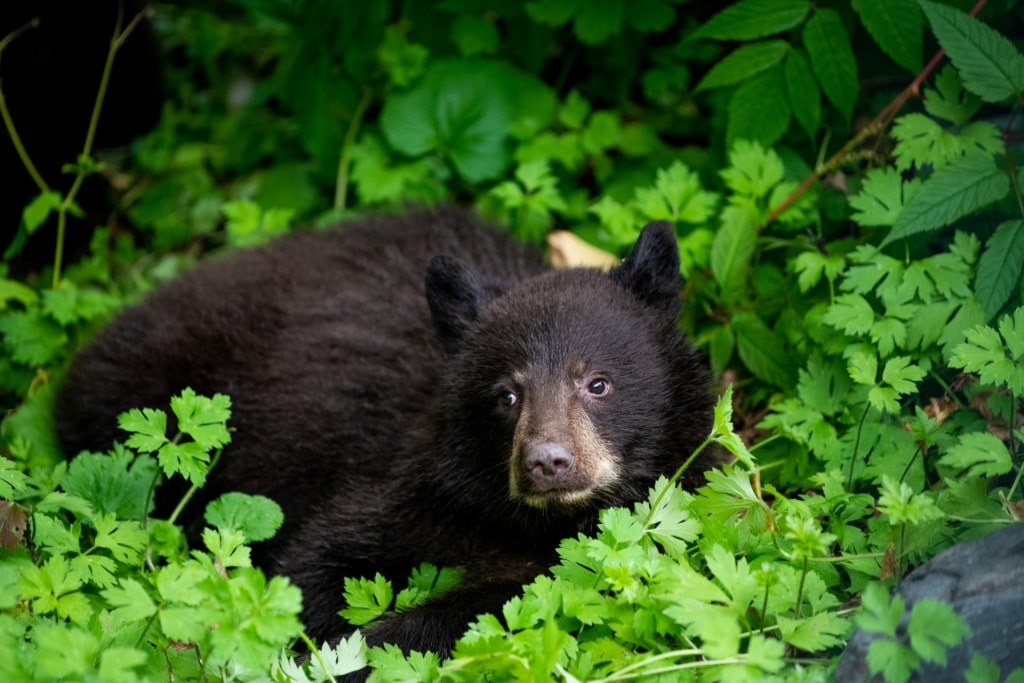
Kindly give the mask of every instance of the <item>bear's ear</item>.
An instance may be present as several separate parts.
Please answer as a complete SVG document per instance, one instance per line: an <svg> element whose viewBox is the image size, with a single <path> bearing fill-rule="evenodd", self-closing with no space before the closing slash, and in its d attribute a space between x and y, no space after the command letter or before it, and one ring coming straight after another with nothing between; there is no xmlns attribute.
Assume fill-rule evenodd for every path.
<svg viewBox="0 0 1024 683"><path fill-rule="evenodd" d="M438 336L447 355L452 357L459 351L463 337L469 328L476 320L484 302L486 289L481 276L457 260L448 256L441 255L433 257L426 274L426 291L427 299Z"/></svg>
<svg viewBox="0 0 1024 683"><path fill-rule="evenodd" d="M638 300L669 315L678 315L680 282L678 245L672 227L666 221L655 221L644 227L631 253L610 274L612 280L629 290Z"/></svg>

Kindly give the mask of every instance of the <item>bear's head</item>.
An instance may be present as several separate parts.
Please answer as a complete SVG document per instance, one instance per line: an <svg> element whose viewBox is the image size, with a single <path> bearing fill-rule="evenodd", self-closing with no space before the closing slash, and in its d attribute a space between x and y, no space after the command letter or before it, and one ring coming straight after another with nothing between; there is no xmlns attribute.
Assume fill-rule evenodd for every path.
<svg viewBox="0 0 1024 683"><path fill-rule="evenodd" d="M439 472L448 497L462 510L533 525L539 522L590 518L595 509L641 499L658 475L671 475L709 433L711 409L707 373L677 328L680 283L678 250L674 235L667 223L653 223L644 228L630 256L608 274L595 269L556 270L512 285L489 281L451 257L436 256L427 274L427 297L446 359L436 419Z"/></svg>

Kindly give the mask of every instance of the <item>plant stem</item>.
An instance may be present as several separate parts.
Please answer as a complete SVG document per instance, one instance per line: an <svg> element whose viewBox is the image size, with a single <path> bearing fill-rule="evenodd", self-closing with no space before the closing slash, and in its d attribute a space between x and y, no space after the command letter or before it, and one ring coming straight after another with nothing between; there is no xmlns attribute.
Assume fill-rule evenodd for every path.
<svg viewBox="0 0 1024 683"><path fill-rule="evenodd" d="M846 487L847 491L852 491L853 485L853 479L854 469L859 449L859 445L861 438L863 426L870 407L870 402L865 404L864 412L858 423L853 452L851 458Z"/></svg>
<svg viewBox="0 0 1024 683"><path fill-rule="evenodd" d="M794 617L798 619L800 618L800 614L802 602L802 595L804 590L805 582L808 571L808 566L809 562L806 556L803 559L803 564L794 610Z"/></svg>
<svg viewBox="0 0 1024 683"><path fill-rule="evenodd" d="M374 98L373 89L366 88L352 116L343 143L340 156L336 181L335 200L334 205L335 209L341 210L345 208L347 201L347 190L349 178L350 150L354 144L364 116Z"/></svg>
<svg viewBox="0 0 1024 683"><path fill-rule="evenodd" d="M53 269L52 289L58 289L63 263L63 255L68 211L70 210L87 174L83 161L91 156L100 115L108 87L114 61L117 52L145 15L145 9L137 14L122 31L123 11L123 3L119 3L118 17L110 43L90 119L83 148L78 158L77 171L71 187L66 194L58 209L58 226Z"/></svg>
<svg viewBox="0 0 1024 683"><path fill-rule="evenodd" d="M645 528L649 525L655 511L670 488L676 483L683 473L699 455L713 440L714 434L707 437L693 452L690 456L676 471L669 480L668 483L660 493L652 504L644 523Z"/></svg>
<svg viewBox="0 0 1024 683"><path fill-rule="evenodd" d="M179 502L167 521L173 525L182 512L187 504L198 490L201 488L201 485L193 483ZM218 462L223 452L223 448L219 448L215 453L208 468L207 473L213 470Z"/></svg>
<svg viewBox="0 0 1024 683"><path fill-rule="evenodd" d="M34 182L41 192L47 192L50 188L38 171L27 152L11 117L2 88L0 86L0 116L9 135L19 158ZM0 56L9 44L27 30L38 27L40 21L36 18L12 32L0 40Z"/></svg>

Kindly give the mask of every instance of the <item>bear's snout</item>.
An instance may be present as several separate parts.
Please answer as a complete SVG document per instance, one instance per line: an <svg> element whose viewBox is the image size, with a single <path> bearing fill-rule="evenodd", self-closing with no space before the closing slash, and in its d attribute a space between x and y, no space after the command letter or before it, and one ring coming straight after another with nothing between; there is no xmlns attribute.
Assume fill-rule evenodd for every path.
<svg viewBox="0 0 1024 683"><path fill-rule="evenodd" d="M530 447L527 452L524 461L525 468L537 489L544 490L559 486L564 478L571 472L575 462L573 455L561 444L554 442L544 442Z"/></svg>

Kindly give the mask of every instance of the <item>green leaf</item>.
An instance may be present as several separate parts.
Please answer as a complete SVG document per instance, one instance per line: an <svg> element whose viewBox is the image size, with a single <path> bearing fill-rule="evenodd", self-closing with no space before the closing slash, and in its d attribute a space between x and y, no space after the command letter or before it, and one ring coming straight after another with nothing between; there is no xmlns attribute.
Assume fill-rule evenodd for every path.
<svg viewBox="0 0 1024 683"><path fill-rule="evenodd" d="M733 211L723 216L724 221L714 238L711 254L711 267L713 276L721 288L723 299L728 302L737 300L743 297L747 289L747 278L749 274L749 264L754 252L757 235L756 217L751 210L745 211Z"/></svg>
<svg viewBox="0 0 1024 683"><path fill-rule="evenodd" d="M742 0L717 13L698 30L695 37L723 40L748 41L788 30L798 25L803 21L811 7L811 3L806 0Z"/></svg>
<svg viewBox="0 0 1024 683"><path fill-rule="evenodd" d="M1006 445L998 437L986 432L973 432L962 435L957 444L949 448L938 462L953 469L959 474L972 477L993 477L1005 474L1013 469L1013 463Z"/></svg>
<svg viewBox="0 0 1024 683"><path fill-rule="evenodd" d="M55 361L64 351L68 343L68 338L62 328L51 320L43 316L40 309L34 308L27 311L10 311L0 315L0 331L11 358L17 362L32 367L46 365Z"/></svg>
<svg viewBox="0 0 1024 683"><path fill-rule="evenodd" d="M222 394L216 394L212 397L199 396L190 388L186 388L177 396L170 398L171 409L177 418L179 431L190 436L202 449L207 451L222 447L230 442L230 435L225 422L231 417L230 398Z"/></svg>
<svg viewBox="0 0 1024 683"><path fill-rule="evenodd" d="M889 359L884 366L882 374L882 381L892 387L898 394L903 395L916 391L917 385L927 374L924 369L916 365L911 365L911 358L899 356Z"/></svg>
<svg viewBox="0 0 1024 683"><path fill-rule="evenodd" d="M861 225L870 226L893 225L902 211L905 204L921 186L921 180L916 178L905 182L898 170L891 168L877 168L871 170L865 175L859 192L849 197L850 206L856 210L851 218Z"/></svg>
<svg viewBox="0 0 1024 683"><path fill-rule="evenodd" d="M1024 221L1018 218L1001 223L987 242L978 264L975 289L978 300L985 312L987 320L991 320L1019 287L1024 266Z"/></svg>
<svg viewBox="0 0 1024 683"><path fill-rule="evenodd" d="M372 580L361 578L346 578L344 582L344 597L347 606L340 611L340 615L353 625L358 626L368 624L381 616L390 608L393 597L393 590L390 583L379 572Z"/></svg>
<svg viewBox="0 0 1024 683"><path fill-rule="evenodd" d="M911 649L894 640L876 640L869 645L867 656L867 661L872 675L883 673L886 683L905 683L909 680L912 673L920 668L920 660Z"/></svg>
<svg viewBox="0 0 1024 683"><path fill-rule="evenodd" d="M80 496L92 503L98 512L112 514L121 519L141 520L149 510L144 509L148 494L157 472L157 463L152 457L136 457L122 447L117 447L109 454L82 453L69 462L68 471L61 484L66 492Z"/></svg>
<svg viewBox="0 0 1024 683"><path fill-rule="evenodd" d="M1024 307L1020 307L1011 315L1004 316L998 321L1001 334L991 327L984 325L968 329L965 333L966 341L954 347L950 364L968 371L978 373L982 383L997 386L1005 383L1011 392L1019 396L1024 395L1024 330ZM1005 347L1002 339L1006 340Z"/></svg>
<svg viewBox="0 0 1024 683"><path fill-rule="evenodd" d="M963 85L953 65L946 65L934 80L935 88L924 88L924 105L928 114L951 122L957 126L964 126L977 112L982 105L981 99L963 89Z"/></svg>
<svg viewBox="0 0 1024 683"><path fill-rule="evenodd" d="M795 384L795 369L792 355L779 337L754 313L743 312L735 314L731 323L736 335L737 351L742 361L755 376L780 388L789 390Z"/></svg>
<svg viewBox="0 0 1024 683"><path fill-rule="evenodd" d="M481 54L492 54L497 51L499 43L499 34L495 24L479 16L467 15L459 15L451 26L451 38L463 55L470 56Z"/></svg>
<svg viewBox="0 0 1024 683"><path fill-rule="evenodd" d="M130 578L120 578L117 586L106 589L100 592L111 608L111 617L117 623L124 623L134 621L141 621L156 613L156 606L146 589L137 580Z"/></svg>
<svg viewBox="0 0 1024 683"><path fill-rule="evenodd" d="M832 647L843 645L849 628L849 621L840 617L833 612L822 612L805 619L794 619L782 616L776 617L784 641L795 647L808 652L820 652Z"/></svg>
<svg viewBox="0 0 1024 683"><path fill-rule="evenodd" d="M756 142L741 140L731 146L729 153L729 166L720 172L721 176L728 188L738 195L755 199L766 197L784 178L785 169L781 159L775 151L764 147Z"/></svg>
<svg viewBox="0 0 1024 683"><path fill-rule="evenodd" d="M889 524L893 526L904 524L920 525L945 517L944 513L937 507L934 500L926 493L914 494L910 486L905 482L898 482L888 475L882 475L881 494L878 499L878 508L888 519Z"/></svg>
<svg viewBox="0 0 1024 683"><path fill-rule="evenodd" d="M781 138L789 126L791 114L781 68L771 67L752 77L737 88L730 101L728 112L727 143L730 144L741 139L757 142L769 147Z"/></svg>
<svg viewBox="0 0 1024 683"><path fill-rule="evenodd" d="M859 92L857 65L847 32L838 13L830 9L818 8L813 16L806 23L803 33L804 45L808 52L811 63L827 97L847 120L851 119L854 104Z"/></svg>
<svg viewBox="0 0 1024 683"><path fill-rule="evenodd" d="M210 456L208 452L195 442L181 444L169 442L160 448L157 455L159 463L165 475L170 477L178 473L197 486L202 486L205 482L209 470Z"/></svg>
<svg viewBox="0 0 1024 683"><path fill-rule="evenodd" d="M786 89L793 114L808 136L813 137L819 128L821 120L821 91L806 52L799 48L792 48L783 64L783 70Z"/></svg>
<svg viewBox="0 0 1024 683"><path fill-rule="evenodd" d="M637 188L633 205L650 220L667 220L695 224L703 224L712 219L718 200L717 194L703 190L698 174L677 160L670 167L658 169L654 188Z"/></svg>
<svg viewBox="0 0 1024 683"><path fill-rule="evenodd" d="M938 40L960 73L966 88L987 102L1000 102L1020 95L1024 90L1024 58L1008 39L978 20L955 8L924 0L918 0Z"/></svg>
<svg viewBox="0 0 1024 683"><path fill-rule="evenodd" d="M938 169L935 173L909 201L900 214L892 230L882 243L883 247L893 241L917 233L938 229L1002 199L1009 191L1010 183L1006 173L996 165L992 157L982 154L972 154L951 160L948 166Z"/></svg>
<svg viewBox="0 0 1024 683"><path fill-rule="evenodd" d="M56 191L45 191L34 197L24 209L22 213L22 223L28 235L32 234L43 225L51 213L56 213L63 201L62 194Z"/></svg>
<svg viewBox="0 0 1024 683"><path fill-rule="evenodd" d="M971 630L963 618L955 612L951 604L934 599L927 598L917 601L912 607L907 629L912 649L924 660L943 666L947 663L946 650L959 643L971 634Z"/></svg>
<svg viewBox="0 0 1024 683"><path fill-rule="evenodd" d="M207 507L204 516L205 521L212 526L219 528L231 528L243 533L246 543L262 541L274 537L284 520L282 509L275 501L260 495L250 495L238 492L229 492L212 501Z"/></svg>
<svg viewBox="0 0 1024 683"><path fill-rule="evenodd" d="M167 414L162 410L146 408L140 409L135 408L120 414L118 418L118 424L121 429L132 434L125 443L131 448L148 453L157 451L168 442L166 435L166 428Z"/></svg>
<svg viewBox="0 0 1024 683"><path fill-rule="evenodd" d="M138 521L118 520L112 515L100 513L96 517L95 521L96 531L95 546L107 549L119 563L135 566L139 564L149 536Z"/></svg>
<svg viewBox="0 0 1024 683"><path fill-rule="evenodd" d="M470 182L478 182L496 177L504 171L511 159L506 142L507 133L513 121L514 108L508 94L512 68L503 64L464 60L439 60L432 63L414 89L390 95L385 102L380 117L381 129L390 144L398 151L409 156L418 156L435 151L449 159L460 175Z"/></svg>
<svg viewBox="0 0 1024 683"><path fill-rule="evenodd" d="M828 309L823 318L824 322L851 335L862 335L868 333L875 322L875 313L869 302L862 296L858 294L843 294L836 297L834 302Z"/></svg>
<svg viewBox="0 0 1024 683"><path fill-rule="evenodd" d="M922 45L923 23L921 13L914 0L853 0L852 5L865 27L882 50L897 63L915 74L922 69Z"/></svg>
<svg viewBox="0 0 1024 683"><path fill-rule="evenodd" d="M778 40L772 40L743 45L718 62L701 80L695 88L695 92L723 87L747 81L757 74L781 63L790 48L786 41Z"/></svg>

